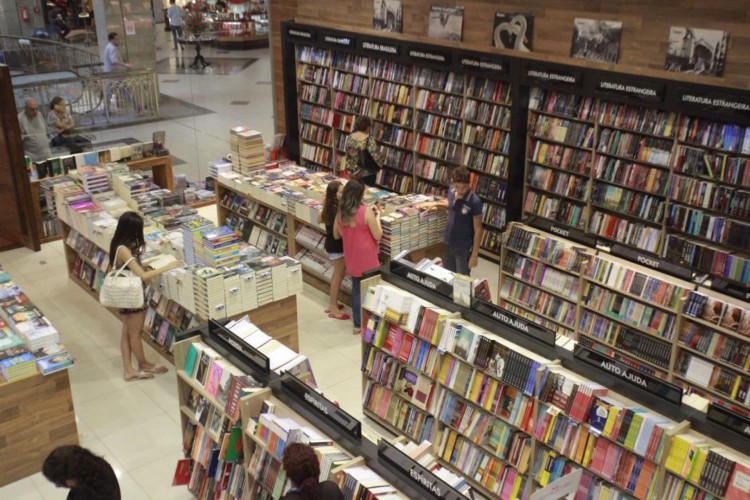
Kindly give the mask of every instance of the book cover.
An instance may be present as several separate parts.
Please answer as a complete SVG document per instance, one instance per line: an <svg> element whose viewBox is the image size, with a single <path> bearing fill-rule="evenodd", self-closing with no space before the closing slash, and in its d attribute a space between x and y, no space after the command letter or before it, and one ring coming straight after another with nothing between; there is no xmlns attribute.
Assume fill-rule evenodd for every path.
<svg viewBox="0 0 750 500"><path fill-rule="evenodd" d="M706 321L715 324L719 324L721 320L727 305L723 302L717 299L710 297L709 296L701 314L701 318Z"/></svg>
<svg viewBox="0 0 750 500"><path fill-rule="evenodd" d="M42 374L47 375L74 365L74 361L72 357L69 353L65 352L53 357L41 359L37 361L37 365Z"/></svg>
<svg viewBox="0 0 750 500"><path fill-rule="evenodd" d="M173 478L172 486L178 486L187 485L190 481L192 467L191 466L191 459L185 458L177 461L175 472ZM187 432L186 435L187 438Z"/></svg>
<svg viewBox="0 0 750 500"><path fill-rule="evenodd" d="M731 305L727 305L726 311L725 311L719 325L727 329L735 331L739 328L742 317L745 310L738 306Z"/></svg>
<svg viewBox="0 0 750 500"><path fill-rule="evenodd" d="M493 342L492 345L487 366L487 372L491 375L497 378L502 378L505 368L505 361L507 358L509 351L508 347L498 342Z"/></svg>

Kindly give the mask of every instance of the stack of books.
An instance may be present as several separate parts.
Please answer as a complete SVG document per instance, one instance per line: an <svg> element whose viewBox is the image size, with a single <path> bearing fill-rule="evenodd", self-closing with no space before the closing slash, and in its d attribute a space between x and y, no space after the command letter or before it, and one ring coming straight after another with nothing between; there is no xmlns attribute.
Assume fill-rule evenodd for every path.
<svg viewBox="0 0 750 500"><path fill-rule="evenodd" d="M200 262L198 258L202 248L202 240L201 231L213 228L216 226L209 220L196 215L181 223L181 230L183 235L184 261L188 264L195 264Z"/></svg>
<svg viewBox="0 0 750 500"><path fill-rule="evenodd" d="M110 186L109 169L98 165L88 165L77 168L77 175L80 179L84 190L88 193L94 193L111 190Z"/></svg>
<svg viewBox="0 0 750 500"><path fill-rule="evenodd" d="M209 169L209 175L214 178L218 178L219 174L232 171L232 163L223 159L214 161L208 163Z"/></svg>
<svg viewBox="0 0 750 500"><path fill-rule="evenodd" d="M5 380L9 382L35 375L37 372L36 358L31 354L27 352L13 357L7 358L1 361L0 362L0 372Z"/></svg>
<svg viewBox="0 0 750 500"><path fill-rule="evenodd" d="M200 231L202 239L203 255L203 260L205 264L213 267L226 266L230 266L237 263L240 257L239 244L239 237L233 230L225 226Z"/></svg>
<svg viewBox="0 0 750 500"><path fill-rule="evenodd" d="M201 318L220 319L226 317L223 271L214 268L201 266L195 269L193 276L193 284L195 307L195 311Z"/></svg>
<svg viewBox="0 0 750 500"><path fill-rule="evenodd" d="M260 132L242 127L230 128L230 145L232 152L232 167L234 171L244 175L248 175L251 171L264 168L265 164L265 158L263 138Z"/></svg>

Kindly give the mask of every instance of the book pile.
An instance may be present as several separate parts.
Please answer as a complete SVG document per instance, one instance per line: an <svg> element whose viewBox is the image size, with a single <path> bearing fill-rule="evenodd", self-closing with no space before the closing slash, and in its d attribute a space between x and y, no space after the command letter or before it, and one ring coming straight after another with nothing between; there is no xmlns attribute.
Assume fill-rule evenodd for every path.
<svg viewBox="0 0 750 500"><path fill-rule="evenodd" d="M210 220L196 215L181 223L181 231L183 236L184 260L189 265L199 263L198 255L202 250L202 240L201 231L216 227Z"/></svg>
<svg viewBox="0 0 750 500"><path fill-rule="evenodd" d="M5 321L0 319L0 361L25 353L27 350L20 337L13 333Z"/></svg>
<svg viewBox="0 0 750 500"><path fill-rule="evenodd" d="M97 165L88 165L77 168L77 176L80 180L83 188L87 193L95 193L110 190L110 178L109 174L111 169Z"/></svg>
<svg viewBox="0 0 750 500"><path fill-rule="evenodd" d="M38 350L33 353L36 358L37 367L44 376L72 366L74 362L72 357L63 344L55 344L44 347Z"/></svg>
<svg viewBox="0 0 750 500"><path fill-rule="evenodd" d="M202 238L202 259L205 264L213 267L226 266L231 266L239 261L240 256L238 235L231 229L225 226L199 231Z"/></svg>
<svg viewBox="0 0 750 500"><path fill-rule="evenodd" d="M248 175L251 171L264 168L265 164L265 156L263 139L260 132L242 127L235 127L230 130L230 146L232 153L232 169L237 172L243 175Z"/></svg>
<svg viewBox="0 0 750 500"><path fill-rule="evenodd" d="M5 380L9 382L35 375L37 373L36 358L31 354L27 352L13 357L7 358L1 361L0 362L0 372Z"/></svg>
<svg viewBox="0 0 750 500"><path fill-rule="evenodd" d="M470 485L467 484L465 477L457 475L441 465L433 452L433 444L428 441L424 441L419 444L412 442L401 443L397 442L393 444L413 460L459 492L468 497L473 498Z"/></svg>
<svg viewBox="0 0 750 500"><path fill-rule="evenodd" d="M208 163L209 169L209 175L214 178L218 178L219 174L232 171L232 163L222 159L214 161Z"/></svg>
<svg viewBox="0 0 750 500"><path fill-rule="evenodd" d="M207 267L199 267L194 270L193 277L193 287L194 293L195 311L201 318L212 319L218 319L226 317L225 299L223 277L223 271L215 268Z"/></svg>
<svg viewBox="0 0 750 500"><path fill-rule="evenodd" d="M342 492L345 499L374 498L385 500L404 500L408 498L400 492L386 480L366 466L355 466L344 469L340 474L338 478L338 485Z"/></svg>

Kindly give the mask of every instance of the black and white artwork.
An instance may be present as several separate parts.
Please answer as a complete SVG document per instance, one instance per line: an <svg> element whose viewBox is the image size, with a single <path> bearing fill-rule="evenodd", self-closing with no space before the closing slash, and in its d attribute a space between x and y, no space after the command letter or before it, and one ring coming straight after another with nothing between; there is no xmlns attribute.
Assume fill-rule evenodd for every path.
<svg viewBox="0 0 750 500"><path fill-rule="evenodd" d="M684 27L671 27L665 67L669 71L706 75L719 76L723 73L729 36L728 32L720 30L699 29Z"/></svg>
<svg viewBox="0 0 750 500"><path fill-rule="evenodd" d="M513 49L523 51L530 52L532 47L533 23L534 17L530 15L515 13L508 13L496 12L492 40L492 46L498 48Z"/></svg>
<svg viewBox="0 0 750 500"><path fill-rule="evenodd" d="M442 6L432 5L430 11L428 29L428 37L453 41L461 41L462 37L462 29L464 13L463 7Z"/></svg>
<svg viewBox="0 0 750 500"><path fill-rule="evenodd" d="M377 30L402 33L403 7L401 0L373 0L374 6L373 27Z"/></svg>
<svg viewBox="0 0 750 500"><path fill-rule="evenodd" d="M622 22L577 18L574 22L574 31L571 52L571 57L575 58L608 63L617 63L618 59L622 29Z"/></svg>

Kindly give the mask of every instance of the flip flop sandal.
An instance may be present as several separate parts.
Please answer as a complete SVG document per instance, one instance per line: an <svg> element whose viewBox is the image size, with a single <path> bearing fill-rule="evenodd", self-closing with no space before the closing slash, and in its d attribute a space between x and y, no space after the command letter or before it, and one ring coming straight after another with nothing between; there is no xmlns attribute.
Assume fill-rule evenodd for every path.
<svg viewBox="0 0 750 500"><path fill-rule="evenodd" d="M154 368L150 369L142 369L141 372L154 375L158 375L163 374L168 372L168 368L164 366L160 365L155 365Z"/></svg>
<svg viewBox="0 0 750 500"><path fill-rule="evenodd" d="M341 304L338 304L337 307L339 311L343 310L345 306ZM327 308L324 312L327 314L329 314L332 312L328 309Z"/></svg>
<svg viewBox="0 0 750 500"><path fill-rule="evenodd" d="M140 371L137 375L126 377L123 379L127 382L142 380L149 380L154 378L154 375L150 373L144 372L146 371Z"/></svg>
<svg viewBox="0 0 750 500"><path fill-rule="evenodd" d="M349 314L343 313L338 315L328 312L328 317L333 319L340 320L349 320L350 318Z"/></svg>

